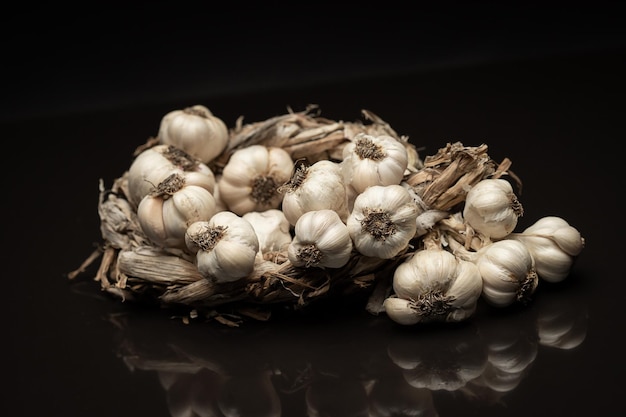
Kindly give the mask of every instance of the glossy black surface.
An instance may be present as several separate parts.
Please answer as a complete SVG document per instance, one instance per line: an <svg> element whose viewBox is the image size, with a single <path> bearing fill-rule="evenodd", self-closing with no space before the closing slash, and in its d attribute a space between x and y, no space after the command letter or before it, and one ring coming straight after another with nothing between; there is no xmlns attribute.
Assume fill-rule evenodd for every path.
<svg viewBox="0 0 626 417"><path fill-rule="evenodd" d="M623 175L626 53L623 48L610 47L443 67L290 85L259 91L190 96L128 104L121 100L110 107L68 111L61 114L9 118L1 124L7 149L3 206L3 350L4 364L3 414L15 416L55 415L74 416L415 416L555 416L618 415L621 409L626 367L621 343L626 317L622 238L625 234L621 197L625 184ZM65 274L79 267L99 243L98 181L109 184L129 166L135 148L157 132L159 120L166 112L192 104L204 104L231 126L241 114L250 123L317 103L326 118L359 121L361 108L375 112L419 147L421 156L433 154L448 142L458 140L471 147L486 142L495 161L509 156L524 188L519 197L525 208L520 230L545 215L560 215L583 234L587 243L566 281L556 284L541 283L530 306L496 309L483 305L467 324L408 327L396 325L383 315L372 316L357 302L344 305L321 305L313 311L230 328L214 322L183 323L174 313L116 300L100 291L99 283L93 281L97 262L71 282Z"/></svg>

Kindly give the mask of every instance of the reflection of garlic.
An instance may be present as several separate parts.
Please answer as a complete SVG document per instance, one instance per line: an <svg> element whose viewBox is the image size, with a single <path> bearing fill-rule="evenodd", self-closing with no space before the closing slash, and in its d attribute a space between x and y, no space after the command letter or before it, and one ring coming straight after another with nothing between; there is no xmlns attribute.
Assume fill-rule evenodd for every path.
<svg viewBox="0 0 626 417"><path fill-rule="evenodd" d="M232 375L225 377L219 389L217 404L221 413L225 417L257 416L268 417L280 417L282 413L281 399L273 384L271 371L260 370L260 371L250 371L245 373Z"/></svg>
<svg viewBox="0 0 626 417"><path fill-rule="evenodd" d="M523 208L514 193L510 182L503 179L484 179L474 185L467 193L463 212L463 216L466 222L476 231L486 237L494 240L504 238L514 230L517 224L518 220L523 214Z"/></svg>
<svg viewBox="0 0 626 417"><path fill-rule="evenodd" d="M290 181L283 187L285 191L282 203L282 210L291 225L295 225L298 218L305 212L324 209L331 209L337 212L344 223L348 215L348 202L340 166L338 163L327 160L321 160L308 167L300 163Z"/></svg>
<svg viewBox="0 0 626 417"><path fill-rule="evenodd" d="M483 298L492 305L503 308L516 302L528 302L538 285L538 279L533 258L525 245L517 240L505 239L490 244L479 251L476 263L483 280Z"/></svg>
<svg viewBox="0 0 626 417"><path fill-rule="evenodd" d="M259 250L264 254L286 250L292 239L290 232L290 225L282 211L277 209L271 209L261 212L251 212L247 213L242 216L245 220L249 221L255 230L259 241Z"/></svg>
<svg viewBox="0 0 626 417"><path fill-rule="evenodd" d="M571 294L566 294L560 297L549 299L542 299L538 300L537 307L538 315L536 323L537 327L540 345L555 348L566 350L578 347L585 339L587 334L588 320L588 312L584 301L576 298L572 298Z"/></svg>
<svg viewBox="0 0 626 417"><path fill-rule="evenodd" d="M347 224L351 237L358 252L366 256L389 259L399 254L402 250L406 249L410 241L414 236L417 228L416 219L419 212L419 208L405 188L400 185L389 185L385 186L371 186L356 197L353 209L347 220Z"/></svg>
<svg viewBox="0 0 626 417"><path fill-rule="evenodd" d="M420 416L425 417L438 417L431 390L424 388L417 388L408 384L404 377L391 371L375 381L369 395L370 407L370 414L367 414L368 417L416 417Z"/></svg>
<svg viewBox="0 0 626 417"><path fill-rule="evenodd" d="M198 365L198 370L190 370L186 369L175 371L170 371L167 376L165 371L159 371L159 379L163 383L164 379L171 380L164 387L166 391L166 397L167 407L170 413L171 417L184 417L195 416L210 417L221 416L222 414L218 407L217 401L221 385L224 378L223 376L205 367ZM174 369L178 368L174 366L170 367Z"/></svg>
<svg viewBox="0 0 626 417"><path fill-rule="evenodd" d="M578 230L567 223L564 219L554 216L548 216L540 219L521 233L512 233L511 238L523 242L528 248L534 259L539 277L549 282L559 282L566 278L576 257L581 253L585 242Z"/></svg>
<svg viewBox="0 0 626 417"><path fill-rule="evenodd" d="M138 206L137 217L142 230L151 241L158 247L171 248L185 248L185 233L189 225L196 221L207 220L215 214L215 201L211 193L204 188L198 186L186 184L184 175L174 172L157 186L156 191L142 199Z"/></svg>
<svg viewBox="0 0 626 417"><path fill-rule="evenodd" d="M293 265L300 267L319 267L338 268L344 266L350 258L353 246L346 226L334 210L324 209L304 213L297 221L295 227L295 235L288 248L288 258Z"/></svg>
<svg viewBox="0 0 626 417"><path fill-rule="evenodd" d="M384 185L399 184L402 180L408 165L408 155L405 145L393 137L386 135L374 136L359 132L343 149L343 159L341 163L344 177L347 185L351 185L358 193L362 192L368 187L374 185Z"/></svg>
<svg viewBox="0 0 626 417"><path fill-rule="evenodd" d="M211 113L209 109L201 105L196 105L180 110L175 110L168 113L162 118L159 129L158 136L160 143L176 146L205 163L211 162L224 150L228 142L229 136L228 128L222 120Z"/></svg>
<svg viewBox="0 0 626 417"><path fill-rule="evenodd" d="M487 358L483 343L473 327L469 325L461 328L456 328L454 332L429 332L420 336L414 333L400 334L392 339L387 347L387 353L393 364L401 370L402 375L410 386L435 391L439 390L452 391L460 389L481 375L487 363Z"/></svg>
<svg viewBox="0 0 626 417"><path fill-rule="evenodd" d="M231 155L223 170L218 182L220 198L227 206L229 210L241 216L249 211L261 211L279 208L282 201L283 196L279 191L279 187L286 183L291 177L294 169L291 157L284 149L276 147L267 147L263 145L252 145L237 150Z"/></svg>
<svg viewBox="0 0 626 417"><path fill-rule="evenodd" d="M195 222L189 226L185 235L185 242L187 247L191 252L196 253L196 262L198 270L203 276L219 283L236 281L246 277L253 271L256 255L259 250L259 242L255 231L250 222L229 211L223 211L217 213L207 221Z"/></svg>
<svg viewBox="0 0 626 417"><path fill-rule="evenodd" d="M396 295L386 299L383 304L384 308L391 319L399 323L408 325L420 322L443 321L453 322L467 319L474 313L482 288L482 280L477 267L471 262L458 259L451 253L445 250L436 248L430 248L417 251L409 258L396 267L393 278L393 289Z"/></svg>
<svg viewBox="0 0 626 417"><path fill-rule="evenodd" d="M204 188L212 193L215 185L215 178L213 172L208 166L194 158L179 148L169 145L156 145L141 152L131 163L128 173L128 182L129 200L135 207L147 195L153 191L157 185L170 175L174 170L178 170L181 175L185 177L185 184L190 185L196 185Z"/></svg>

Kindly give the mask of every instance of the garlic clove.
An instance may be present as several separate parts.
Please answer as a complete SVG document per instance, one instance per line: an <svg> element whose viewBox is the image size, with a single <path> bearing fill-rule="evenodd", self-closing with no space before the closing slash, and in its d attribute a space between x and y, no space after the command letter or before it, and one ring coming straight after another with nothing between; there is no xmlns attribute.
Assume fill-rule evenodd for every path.
<svg viewBox="0 0 626 417"><path fill-rule="evenodd" d="M389 317L393 321L403 325L414 325L420 321L420 314L412 306L412 302L406 299L395 297L389 297L384 300L383 305L386 313Z"/></svg>
<svg viewBox="0 0 626 417"><path fill-rule="evenodd" d="M256 254L253 247L248 245L242 245L237 241L229 239L225 239L220 241L214 250L210 251L201 251L197 252L197 263L199 272L204 276L211 277L220 282L232 282L246 277L251 274L254 268L254 261Z"/></svg>
<svg viewBox="0 0 626 417"><path fill-rule="evenodd" d="M215 201L211 193L202 187L191 185L187 185L180 191L175 193L168 199L163 201L163 221L168 237L178 242L177 246L183 246L185 233L191 223L202 220L209 220L216 212Z"/></svg>
<svg viewBox="0 0 626 417"><path fill-rule="evenodd" d="M143 232L150 241L160 246L167 241L168 235L163 220L163 199L149 195L142 199L137 208L137 216L138 222Z"/></svg>

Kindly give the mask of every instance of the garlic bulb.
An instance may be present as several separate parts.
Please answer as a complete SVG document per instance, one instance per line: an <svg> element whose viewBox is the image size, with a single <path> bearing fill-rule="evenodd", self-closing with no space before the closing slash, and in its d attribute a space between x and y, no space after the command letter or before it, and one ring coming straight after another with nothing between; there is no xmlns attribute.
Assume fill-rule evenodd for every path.
<svg viewBox="0 0 626 417"><path fill-rule="evenodd" d="M386 185L399 184L402 180L408 165L408 155L405 145L394 137L386 135L374 136L362 132L355 135L351 142L344 147L341 165L346 184L351 186L359 193L363 192L367 187L374 185Z"/></svg>
<svg viewBox="0 0 626 417"><path fill-rule="evenodd" d="M267 147L263 145L253 145L237 150L231 155L218 181L219 191L221 200L226 204L229 210L241 216L249 211L263 211L280 207L283 197L279 190L280 187L289 181L294 171L293 162L288 152L281 148L275 147Z"/></svg>
<svg viewBox="0 0 626 417"><path fill-rule="evenodd" d="M305 212L295 224L295 235L288 248L288 259L294 266L301 267L339 268L347 264L350 258L353 246L346 226L335 211L328 209Z"/></svg>
<svg viewBox="0 0 626 417"><path fill-rule="evenodd" d="M407 190L400 185L376 185L368 188L356 197L353 209L346 222L350 235L358 252L366 256L389 259L397 255L408 246L410 240L414 237L417 227L416 220L420 210Z"/></svg>
<svg viewBox="0 0 626 417"><path fill-rule="evenodd" d="M159 184L154 192L144 197L138 205L137 218L143 232L157 247L185 249L185 233L189 225L196 221L207 220L215 214L215 201L211 193L204 188L193 185L186 185L184 176L175 172Z"/></svg>
<svg viewBox="0 0 626 417"><path fill-rule="evenodd" d="M523 214L523 208L516 196L510 183L506 180L498 178L482 179L470 189L467 194L463 211L463 216L466 222L476 231L484 236L493 240L501 239L513 232L519 219Z"/></svg>
<svg viewBox="0 0 626 417"><path fill-rule="evenodd" d="M175 110L168 113L162 118L158 133L159 143L176 146L203 162L208 163L220 155L227 145L229 138L229 133L226 124L219 118L213 115L209 109L201 105L196 105L180 110Z"/></svg>
<svg viewBox="0 0 626 417"><path fill-rule="evenodd" d="M324 209L331 209L338 213L341 220L345 222L349 213L348 208L348 200L341 170L340 164L329 160L321 160L311 165L299 164L289 182L281 188L284 192L282 204L282 210L291 225L295 225L299 217L305 212Z"/></svg>
<svg viewBox="0 0 626 417"><path fill-rule="evenodd" d="M190 225L186 231L184 238L188 250L196 254L196 264L199 272L205 277L219 283L236 281L246 277L251 274L254 268L256 255L259 250L259 241L253 226L245 219L229 211L223 211L217 213L208 220L195 222Z"/></svg>
<svg viewBox="0 0 626 417"><path fill-rule="evenodd" d="M396 269L393 276L393 288L395 295L386 299L383 303L386 312L391 319L401 324L410 325L422 322L432 322L436 321L455 322L467 319L474 313L482 288L482 280L477 266L471 262L459 259L449 252L439 248L429 248L416 251L410 258L401 263Z"/></svg>
<svg viewBox="0 0 626 417"><path fill-rule="evenodd" d="M285 251L291 242L292 238L290 231L290 224L282 211L277 209L270 209L262 212L251 212L247 213L242 216L245 220L249 221L253 227L259 240L259 249L262 254Z"/></svg>
<svg viewBox="0 0 626 417"><path fill-rule="evenodd" d="M196 159L181 149L174 146L161 144L143 150L132 162L128 172L128 199L136 207L143 198L154 190L159 183L172 174L172 170L179 170L181 175L185 177L185 184L190 185L196 185L206 189L212 193L216 182L213 171L205 164Z"/></svg>
<svg viewBox="0 0 626 417"><path fill-rule="evenodd" d="M476 264L482 277L483 283L482 297L490 304L499 307L505 307L517 302L528 302L538 285L538 276L535 269L535 263L527 247L520 241L509 239L505 239L493 243L479 250Z"/></svg>
<svg viewBox="0 0 626 417"><path fill-rule="evenodd" d="M560 282L568 276L574 261L584 248L585 242L579 231L562 218L554 216L547 216L540 219L521 233L515 233L511 235L512 239L518 240L524 243L534 258L538 276L548 282Z"/></svg>

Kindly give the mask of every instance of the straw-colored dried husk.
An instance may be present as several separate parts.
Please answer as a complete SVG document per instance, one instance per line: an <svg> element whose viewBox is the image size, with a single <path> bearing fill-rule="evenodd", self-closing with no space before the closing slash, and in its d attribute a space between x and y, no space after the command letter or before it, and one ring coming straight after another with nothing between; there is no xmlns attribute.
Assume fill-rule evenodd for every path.
<svg viewBox="0 0 626 417"><path fill-rule="evenodd" d="M167 251L154 247L142 232L134 209L127 199L128 191L127 171L107 189L101 180L98 210L101 221L102 246L69 276L73 279L101 256L100 264L94 279L99 282L103 290L124 300L149 300L165 307L186 307L196 315L201 311L228 324L236 324L219 313L228 310L228 317L247 316L263 320L269 318L273 307L278 305L297 309L309 305L314 301L334 297L348 297L359 294L369 297L366 308L373 313L380 313L383 299L389 295L392 271L399 261L421 246L417 236L407 249L391 260L366 257L354 252L348 264L339 269L297 268L290 263L285 252L257 258L253 273L245 279L230 283L217 284L203 277L198 271L191 256L183 251ZM321 117L317 106L310 106L300 113L289 110L286 114L245 125L241 117L230 131L229 144L222 154L211 163L211 168L219 175L234 150L255 144L282 147L295 159L305 159L310 163L325 159L341 161L343 147L358 133L393 136L405 144L409 154L409 163L404 180L420 197L426 210L451 213L458 209L470 187L482 179L509 175L510 159L496 164L487 153L487 146L468 147L459 142L447 144L434 155L421 159L415 146L404 136L398 135L387 122L367 110L361 111L365 121L349 122L331 120ZM136 155L145 149L157 144L157 138L152 138L137 148Z"/></svg>

